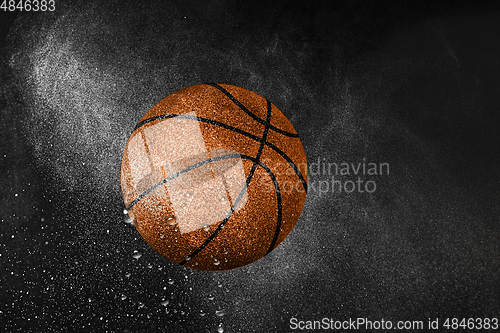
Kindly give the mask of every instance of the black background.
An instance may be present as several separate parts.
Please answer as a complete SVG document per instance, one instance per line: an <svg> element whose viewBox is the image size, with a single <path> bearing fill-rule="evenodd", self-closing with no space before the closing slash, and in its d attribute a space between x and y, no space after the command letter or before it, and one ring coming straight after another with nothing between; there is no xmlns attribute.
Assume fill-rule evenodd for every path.
<svg viewBox="0 0 500 333"><path fill-rule="evenodd" d="M427 325L428 319L499 317L500 303L499 149L500 101L500 14L493 2L325 1L215 1L99 2L56 1L56 12L1 13L0 76L0 186L0 326L4 332L105 332L277 332L290 331L290 317L306 320L365 318L372 320L422 320ZM284 112L299 133L310 164L322 160L340 163L379 162L390 163L390 175L375 176L377 190L373 193L310 193L295 231L273 253L252 265L229 272L199 272L172 264L149 247L130 224L125 224L119 182L121 156L127 139L139 118L154 104L177 89L205 82L229 83L250 89L269 99ZM310 183L330 179L326 174L310 174ZM143 255L133 259L135 250Z"/></svg>

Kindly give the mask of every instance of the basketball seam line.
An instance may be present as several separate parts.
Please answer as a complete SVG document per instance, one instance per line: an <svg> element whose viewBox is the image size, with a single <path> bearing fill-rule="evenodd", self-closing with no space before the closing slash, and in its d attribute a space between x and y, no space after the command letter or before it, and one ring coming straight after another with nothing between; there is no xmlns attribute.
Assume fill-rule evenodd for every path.
<svg viewBox="0 0 500 333"><path fill-rule="evenodd" d="M235 202L232 206L229 214L219 225L212 235L205 240L204 243L195 250L183 260L180 264L184 265L188 262L204 249L217 235L220 232L234 212L234 208L238 205L244 192L249 186L254 174L257 165L260 161L260 157L262 153L269 129L268 125L270 121L271 115L271 103L267 100L267 120L259 149L246 180L245 184ZM277 195L278 209L278 215L277 228L280 228L281 224L281 212L282 208L281 201L281 194L279 191L279 184L278 187ZM279 229L275 231L275 235L271 242L270 248L266 254L270 252L276 241L276 233L279 233Z"/></svg>
<svg viewBox="0 0 500 333"><path fill-rule="evenodd" d="M239 101L228 91L226 89L215 83L207 83L205 84L211 86L221 91L225 95L243 111L248 115L258 122L267 126L276 132L286 136L293 137L299 137L297 133L293 133L285 131L263 120L252 112L247 108Z"/></svg>
<svg viewBox="0 0 500 333"><path fill-rule="evenodd" d="M243 135L256 141L261 142L263 141L261 138L250 133L240 129L211 119L188 115L186 114L167 114L163 115L160 115L148 118L138 123L132 133L142 126L150 122L157 120L163 119L167 119L177 117L184 119L188 119L195 120L203 122L224 128ZM276 146L268 141L264 141L265 145L269 147L275 151L287 161L289 165L293 168L296 174L299 178L303 186L306 193L307 193L308 187L304 177L293 161L282 151Z"/></svg>
<svg viewBox="0 0 500 333"><path fill-rule="evenodd" d="M254 160L252 167L252 168L247 179L247 186L253 175L254 171L255 173L256 166L258 161L260 161L260 157L261 155L266 141L269 128L268 123L270 121L271 115L271 110L270 103L271 102L267 101L268 110L267 111L267 119L263 134L261 143L258 152L256 156L256 163Z"/></svg>
<svg viewBox="0 0 500 333"><path fill-rule="evenodd" d="M271 117L271 111L272 105L268 100L267 102L268 110L265 128L264 133L262 138L263 140L261 143L258 153L256 157L257 161L259 161L266 141L270 123ZM279 235L282 221L282 215L281 217L282 209L278 209L277 224L274 236L272 240L269 248L266 254L270 253L273 249ZM278 206L280 207L282 206L281 197L281 192L277 193L277 198ZM252 175L256 167L255 161L252 168Z"/></svg>
<svg viewBox="0 0 500 333"><path fill-rule="evenodd" d="M241 158L256 162L255 158L247 155L233 154L224 155L210 158L192 165L160 181L149 188L140 195L130 204L126 208L126 210L130 210L136 203L160 186L178 177L183 174L208 163L215 161L232 158ZM282 205L280 187L274 174L269 167L260 161L258 161L258 165L264 169L268 174L273 182L277 196L278 214L278 218L281 219L282 213ZM209 238L214 238L223 227L234 211L231 207L231 214L222 221L214 232ZM201 246L191 254L191 258L202 250L208 243ZM239 196L232 207L236 207L241 199L242 190ZM185 264L181 261L181 265Z"/></svg>
<svg viewBox="0 0 500 333"><path fill-rule="evenodd" d="M177 172L153 185L143 192L126 207L126 210L129 210L142 199L147 195L153 191L158 187L194 169L204 165L213 161L215 161L232 158L237 158L240 154L227 154L229 155L224 155L207 159L194 164L188 167Z"/></svg>
<svg viewBox="0 0 500 333"><path fill-rule="evenodd" d="M231 154L219 156L210 158L192 165L156 183L145 191L126 208L128 210L131 208L140 200L160 186L178 177L183 174L208 163L215 161L233 158L243 158L254 162L257 160L253 157L248 155ZM244 190L247 186L246 183L237 199L231 208L230 213L219 225L215 231L209 236L205 242L188 256L189 260L184 259L180 264L183 265L190 260L202 250L211 240L217 236L218 232L220 232L231 216L234 211L234 207L236 207L241 199ZM278 210L278 216L282 217L282 209L281 194L278 182L274 174L269 167L260 161L258 161L258 165L264 169L268 174L273 182L277 194Z"/></svg>

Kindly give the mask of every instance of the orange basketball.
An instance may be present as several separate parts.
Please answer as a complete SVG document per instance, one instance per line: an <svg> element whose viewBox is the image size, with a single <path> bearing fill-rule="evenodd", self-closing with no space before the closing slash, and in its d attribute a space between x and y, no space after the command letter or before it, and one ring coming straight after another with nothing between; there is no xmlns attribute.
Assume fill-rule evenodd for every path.
<svg viewBox="0 0 500 333"><path fill-rule="evenodd" d="M280 110L260 95L239 87L223 84L201 84L182 89L170 95L151 108L137 124L126 145L121 166L121 186L126 209L136 228L145 241L159 253L175 263L201 270L224 270L237 268L252 263L268 254L286 238L298 220L305 201L307 189L307 161L301 141L292 125Z"/></svg>

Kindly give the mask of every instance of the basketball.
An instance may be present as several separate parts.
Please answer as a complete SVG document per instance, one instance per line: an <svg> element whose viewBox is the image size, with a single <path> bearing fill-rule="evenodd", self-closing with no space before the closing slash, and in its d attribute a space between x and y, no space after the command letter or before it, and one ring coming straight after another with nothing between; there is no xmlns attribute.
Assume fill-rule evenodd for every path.
<svg viewBox="0 0 500 333"><path fill-rule="evenodd" d="M183 89L169 95L154 106L139 120L126 145L121 163L121 185L125 209L138 232L150 246L167 259L184 266L201 270L225 270L238 268L257 261L275 249L290 233L300 217L306 198L308 177L306 155L298 135L291 123L279 109L263 97L249 90L228 84L200 84Z"/></svg>

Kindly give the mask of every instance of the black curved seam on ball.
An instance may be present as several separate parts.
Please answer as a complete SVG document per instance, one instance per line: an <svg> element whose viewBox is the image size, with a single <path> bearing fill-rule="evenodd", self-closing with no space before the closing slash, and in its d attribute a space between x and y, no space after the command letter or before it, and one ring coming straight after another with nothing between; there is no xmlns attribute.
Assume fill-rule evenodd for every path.
<svg viewBox="0 0 500 333"><path fill-rule="evenodd" d="M256 168L257 164L260 160L261 155L266 142L270 123L271 115L271 104L270 102L266 100L267 102L267 111L266 122L263 134L262 139L258 152L256 156L256 161L254 161L251 170L247 179L251 179L252 178Z"/></svg>
<svg viewBox="0 0 500 333"><path fill-rule="evenodd" d="M263 163L248 155L231 154L224 155L211 158L192 165L170 176L155 184L145 191L130 204L126 207L127 211L143 198L158 187L174 179L183 174L208 163L215 161L233 158L241 158L250 160L259 164L268 174L273 182L277 196L277 204L278 208L277 225L274 237L266 254L272 251L277 240L281 226L282 220L282 200L279 185L273 172ZM243 192L248 186L249 181L247 177L248 184L246 183L237 199L231 208L230 213L219 225L215 231L209 236L205 242L188 256L189 259L185 259L178 264L183 265L189 261L200 252L213 240L228 221L241 199Z"/></svg>
<svg viewBox="0 0 500 333"><path fill-rule="evenodd" d="M277 241L280 232L282 221L282 207L281 194L279 184L274 176L273 181L277 195L278 212L277 223L275 234L268 250L265 254L269 254L273 249ZM260 157L267 139L267 136L271 118L271 110L272 104L267 100L268 111L265 128L264 133L262 138L263 140L259 149L259 151L256 157L257 161L260 162ZM252 170L255 171L256 163L254 162Z"/></svg>
<svg viewBox="0 0 500 333"><path fill-rule="evenodd" d="M232 158L237 158L241 155L237 154L227 154L229 155L224 155L210 158L199 162L192 165L184 169L177 172L153 185L143 192L126 207L126 210L129 210L142 199L147 195L153 191L160 186L180 176L181 175L199 167L209 163L215 161Z"/></svg>
<svg viewBox="0 0 500 333"><path fill-rule="evenodd" d="M271 115L271 103L267 100L267 118L260 146L256 156L253 162L252 167L247 178L244 186L240 192L237 198L231 207L229 214L226 217L219 225L212 235L206 239L204 243L183 260L180 264L183 265L185 264L201 251L215 238L218 233L224 226L232 215L235 209L238 205L241 199L249 185L253 177L256 167L260 162L260 157L262 153L267 136L269 128ZM280 204L279 205L279 211L281 211L281 200L278 200ZM279 185L278 188L279 191Z"/></svg>
<svg viewBox="0 0 500 333"><path fill-rule="evenodd" d="M205 248L217 235L224 227L227 222L234 212L234 210L238 205L241 200L253 177L257 165L261 163L260 159L266 140L269 128L271 115L271 103L267 100L267 117L261 143L257 155L253 161L252 167L247 178L244 186L240 192L237 198L231 207L229 213L212 234L195 250L178 264L183 265L187 263ZM278 219L277 228L280 228L281 224L281 209L282 211L281 195L277 181L275 177L272 177L278 199L277 198L278 206ZM276 241L276 233L279 233L279 230L276 230L270 247L271 249Z"/></svg>
<svg viewBox="0 0 500 333"><path fill-rule="evenodd" d="M241 199L244 192L248 186L251 179L247 178L247 182L240 192L238 197L233 204L228 215L226 217L218 226L210 236L206 239L202 245L201 245L183 260L178 264L184 265L191 260L207 246L217 235L225 226L225 225L231 217L234 212L234 208L238 205ZM277 196L278 212L278 217L277 228L275 232L275 236L271 243L270 250L274 247L277 239L276 234L278 234L281 226L282 211L282 207L281 194L278 181L270 169L263 163L250 156L246 155L240 155L241 158L247 159L258 163L268 174L271 178L274 184ZM267 255L270 251L268 249Z"/></svg>
<svg viewBox="0 0 500 333"><path fill-rule="evenodd" d="M212 157L194 164L173 174L166 178L153 185L143 192L128 205L125 209L129 210L143 198L147 195L153 191L158 187L176 178L185 173L202 166L208 163L226 159L231 158L238 158L239 154L229 154L220 156ZM226 156L230 156L232 157L220 158Z"/></svg>
<svg viewBox="0 0 500 333"><path fill-rule="evenodd" d="M226 89L215 83L204 83L217 89L223 93L225 95L243 111L255 120L262 124L266 125L266 121L263 120L256 115L247 108L230 93ZM297 137L298 139L298 133L293 133L285 131L268 123L269 127L276 132L286 136L293 137Z"/></svg>
<svg viewBox="0 0 500 333"><path fill-rule="evenodd" d="M203 122L233 131L240 134L259 142L264 142L264 144L272 149L285 159L288 163L293 169L296 174L299 178L303 186L306 193L308 189L307 183L305 179L300 171L293 161L282 151L276 146L268 141L264 141L259 137L235 127L213 120L206 118L198 117L185 114L169 114L165 115L160 115L148 118L138 123L132 133L142 126L150 122L157 120L164 119L168 119L172 118L177 117L184 119L188 119L195 120Z"/></svg>
<svg viewBox="0 0 500 333"><path fill-rule="evenodd" d="M255 162L253 162L252 168L250 172L249 178L252 178L256 168L257 164L260 160L261 155L266 142L271 118L271 104L267 99L267 117L264 132L262 138L261 144L258 151ZM270 253L273 249L278 237L280 232L282 219L281 215L282 213L281 209L278 209L278 220L277 225L274 236L272 240L269 248L266 254ZM278 206L282 208L281 195L280 193L277 197ZM279 185L276 181L275 185L275 189L277 189L277 193L279 193Z"/></svg>

